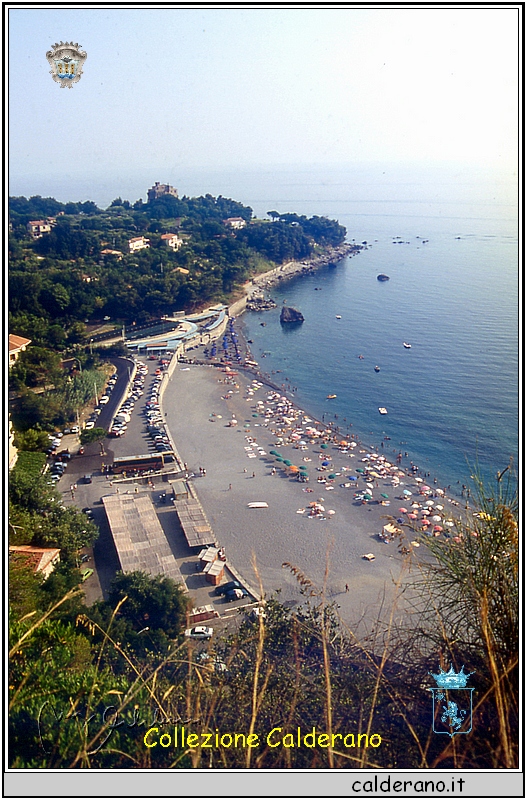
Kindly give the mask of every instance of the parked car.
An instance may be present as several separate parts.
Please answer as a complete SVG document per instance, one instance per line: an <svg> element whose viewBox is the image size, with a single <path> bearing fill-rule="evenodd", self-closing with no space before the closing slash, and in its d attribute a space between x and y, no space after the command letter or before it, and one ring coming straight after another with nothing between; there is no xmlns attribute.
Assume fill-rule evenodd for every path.
<svg viewBox="0 0 527 800"><path fill-rule="evenodd" d="M242 587L238 581L234 580L227 583L216 586L214 592L215 595L220 596L231 590L236 589L241 589Z"/></svg>
<svg viewBox="0 0 527 800"><path fill-rule="evenodd" d="M81 576L82 582L86 581L94 572L93 568L89 568L82 571Z"/></svg>
<svg viewBox="0 0 527 800"><path fill-rule="evenodd" d="M88 430L93 429L95 426L95 422L90 420L85 425L85 429Z"/></svg>
<svg viewBox="0 0 527 800"><path fill-rule="evenodd" d="M212 637L213 633L213 628L205 626L196 626L192 628L185 630L185 637L193 639L202 640L208 640Z"/></svg>
<svg viewBox="0 0 527 800"><path fill-rule="evenodd" d="M84 475L84 483L89 484L93 483L92 482L92 474L88 474L90 473Z"/></svg>
<svg viewBox="0 0 527 800"><path fill-rule="evenodd" d="M108 395L104 395L100 398L99 402L102 406L103 405L108 403L110 398L109 397Z"/></svg>
<svg viewBox="0 0 527 800"><path fill-rule="evenodd" d="M228 602L239 600L243 598L247 594L244 590L239 588L235 588L225 593L225 600Z"/></svg>

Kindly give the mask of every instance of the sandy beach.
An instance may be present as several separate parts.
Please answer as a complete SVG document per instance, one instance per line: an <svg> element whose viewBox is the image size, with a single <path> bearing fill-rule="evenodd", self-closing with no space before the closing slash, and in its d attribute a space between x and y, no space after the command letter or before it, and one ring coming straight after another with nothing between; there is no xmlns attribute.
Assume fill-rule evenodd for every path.
<svg viewBox="0 0 527 800"><path fill-rule="evenodd" d="M347 448L336 443L323 425L294 407L290 399L282 399L275 390L233 367L237 374L232 376L213 366L178 363L162 399L167 421L180 456L195 474L194 484L219 543L225 547L228 559L253 585L257 585L252 564L255 558L266 594L279 590L283 603L302 602L298 583L284 563L289 562L308 576L319 587L323 585L327 553L329 548L329 574L326 597L339 605L342 618L351 625L362 619L361 634L367 633L379 615L384 616L402 574L404 558L399 547L409 547L417 557L414 532L404 528L402 536L386 543L378 537L384 525L401 517L400 506L410 511L410 503L419 503L418 513L427 514L426 502L444 506L442 511L431 509L445 519L453 514L449 501L425 492L419 478L399 471L399 483L395 486L392 474L385 468L372 483L360 470L384 463L384 457L351 439ZM310 482L304 483L269 451L307 470ZM361 503L356 494L371 491L372 501ZM319 502L323 509L314 516L309 503ZM267 502L268 508L248 508L252 502ZM372 553L376 559L367 562L362 555ZM397 465L391 464L392 472L398 471ZM308 433L318 428L320 435Z"/></svg>

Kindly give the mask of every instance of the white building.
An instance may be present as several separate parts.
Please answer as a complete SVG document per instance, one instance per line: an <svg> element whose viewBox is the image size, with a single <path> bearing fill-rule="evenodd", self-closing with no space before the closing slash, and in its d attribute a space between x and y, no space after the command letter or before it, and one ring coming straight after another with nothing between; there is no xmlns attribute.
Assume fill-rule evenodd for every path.
<svg viewBox="0 0 527 800"><path fill-rule="evenodd" d="M135 252L142 249L149 248L150 244L148 243L151 241L143 236L139 237L135 237L129 240L128 243L130 252Z"/></svg>
<svg viewBox="0 0 527 800"><path fill-rule="evenodd" d="M246 226L246 222L243 218L239 217L235 217L231 218L223 219L223 224L234 229L240 229Z"/></svg>
<svg viewBox="0 0 527 800"><path fill-rule="evenodd" d="M36 221L29 221L27 224L27 230L35 239L39 238L44 234L51 232L51 225L49 221L38 220Z"/></svg>
<svg viewBox="0 0 527 800"><path fill-rule="evenodd" d="M170 233L161 235L161 240L164 245L171 248L175 251L181 247L183 240L176 234Z"/></svg>

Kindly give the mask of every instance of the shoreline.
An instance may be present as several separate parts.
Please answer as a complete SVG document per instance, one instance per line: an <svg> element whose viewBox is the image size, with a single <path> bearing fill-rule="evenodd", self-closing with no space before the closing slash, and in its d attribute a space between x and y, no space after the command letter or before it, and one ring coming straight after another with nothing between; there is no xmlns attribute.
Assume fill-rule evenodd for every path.
<svg viewBox="0 0 527 800"><path fill-rule="evenodd" d="M311 274L321 267L337 263L347 257L358 254L365 246L349 242L345 242L336 247L332 247L326 252L303 261L290 261L254 276L243 285L243 296L231 303L229 307L229 317L235 317L241 315L246 309L246 304L255 295L261 294L264 290L296 276Z"/></svg>
<svg viewBox="0 0 527 800"><path fill-rule="evenodd" d="M280 589L284 603L302 602L296 580L283 564L294 564L321 586L327 551L331 549L331 566L327 594L338 603L343 620L369 626L392 597L404 568L406 555L416 559L420 530L397 508L419 502L419 512L425 519L427 501L444 507L443 518L457 518L464 513L463 505L445 495L440 488L425 487L423 479L350 434L344 434L300 408L286 393L254 368L234 365L229 375L226 364L214 364L198 357L179 362L164 398L168 426L180 456L199 477L192 482L218 540L228 553L228 561L254 585L252 560L255 556L266 595ZM283 463L286 459L308 469L309 483L301 483ZM390 521L403 530L393 538L382 539L380 535ZM310 502L321 501L331 514L311 515ZM363 502L356 495L368 491L366 480L373 481L372 501ZM254 501L266 501L269 508L252 510L247 506ZM367 478L366 467L382 465L376 477ZM384 462L399 473L397 484L384 468ZM321 432L310 439L305 433L307 425ZM370 552L376 556L371 562L363 558ZM206 477L198 468L205 465ZM287 411L275 411L281 404Z"/></svg>

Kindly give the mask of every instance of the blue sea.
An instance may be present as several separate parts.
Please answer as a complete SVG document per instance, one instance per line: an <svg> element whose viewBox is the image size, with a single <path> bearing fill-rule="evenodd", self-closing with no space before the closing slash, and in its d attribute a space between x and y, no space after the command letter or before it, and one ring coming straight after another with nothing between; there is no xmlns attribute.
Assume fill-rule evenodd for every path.
<svg viewBox="0 0 527 800"><path fill-rule="evenodd" d="M456 493L471 482L476 466L487 484L518 455L518 238L514 178L464 169L404 171L400 168L372 167L357 170L285 172L252 176L252 189L241 186L231 195L251 205L259 216L270 210L326 215L346 226L349 240L367 243L361 253L306 277L293 279L271 290L278 309L244 315L245 332L256 360L277 384L294 388L295 401L319 419L323 416L390 456L403 451L403 465L413 463ZM306 322L297 327L280 326L279 315L283 301L301 310ZM381 272L391 277L386 283L376 280ZM380 415L378 407L386 407L388 415Z"/></svg>
<svg viewBox="0 0 527 800"><path fill-rule="evenodd" d="M21 184L14 193L52 195L61 200L91 199L105 208L117 194L134 202L154 180L169 180L182 195L219 194L249 204L260 218L269 210L328 216L346 226L348 240L367 244L359 254L304 278L297 278L272 289L273 299L299 308L306 320L299 328L281 327L279 310L244 314L243 324L257 362L277 383L295 388L295 401L320 420L324 416L387 454L408 453L402 464L413 463L456 492L469 483L477 462L481 475L488 480L518 457L518 238L517 177L504 171L458 165L371 165L314 167L278 167L247 170L183 170L177 175L134 175L116 180L58 183L53 182L28 190ZM386 273L391 280L380 283L377 274ZM385 406L389 414L381 416L377 408Z"/></svg>

